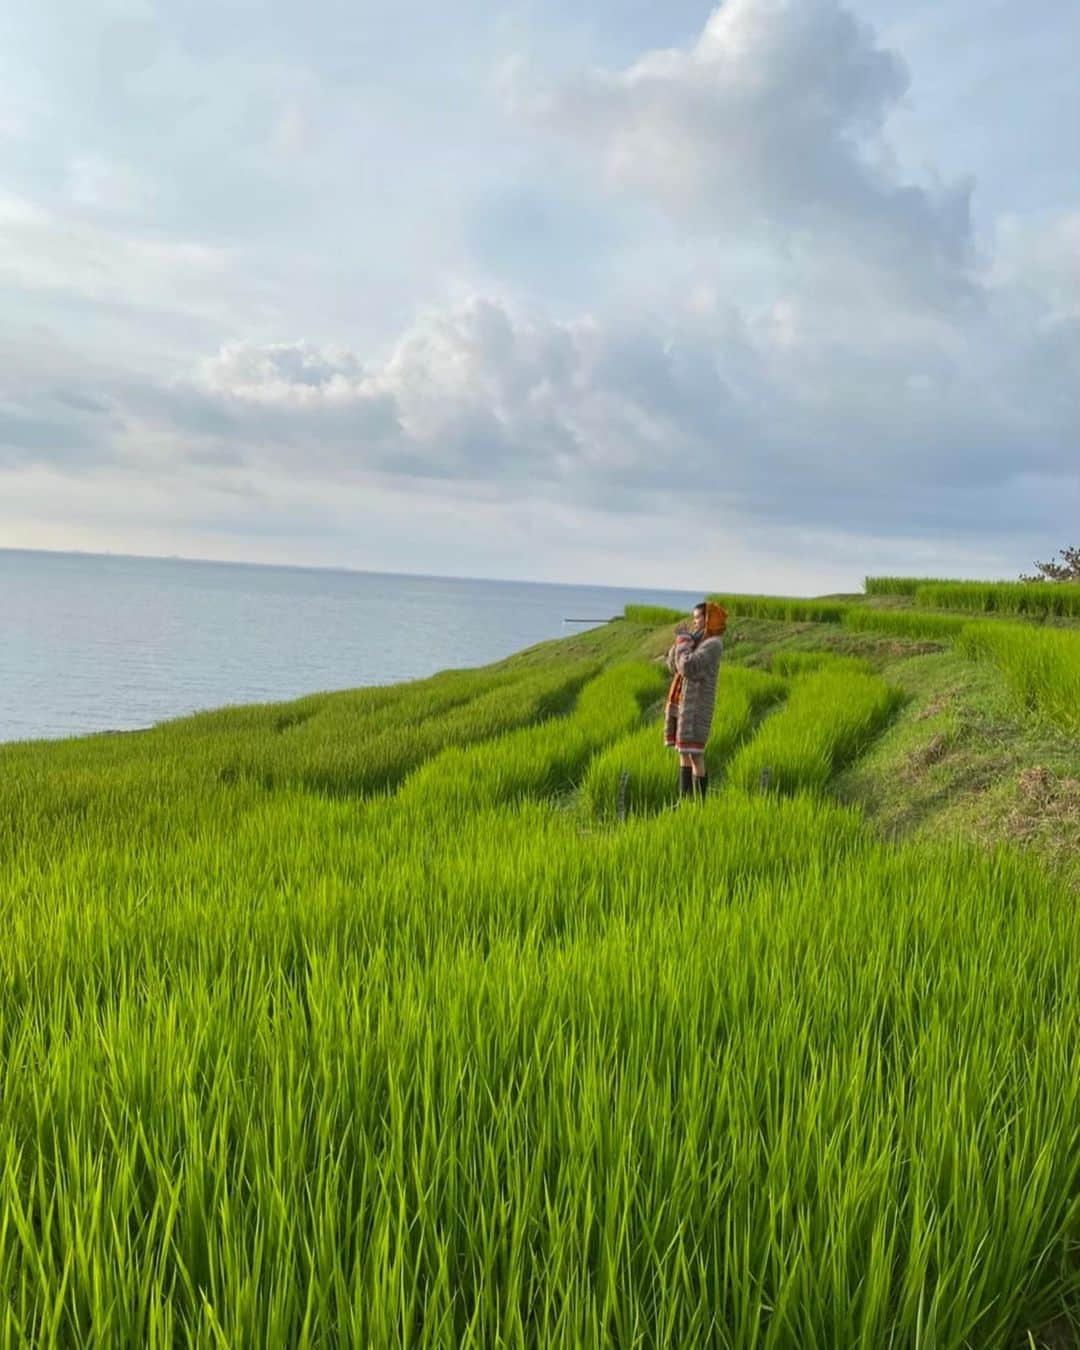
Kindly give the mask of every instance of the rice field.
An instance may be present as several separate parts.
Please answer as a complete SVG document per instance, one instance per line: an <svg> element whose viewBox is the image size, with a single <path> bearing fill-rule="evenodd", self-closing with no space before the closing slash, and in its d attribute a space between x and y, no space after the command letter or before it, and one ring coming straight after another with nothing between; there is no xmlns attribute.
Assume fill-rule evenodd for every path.
<svg viewBox="0 0 1080 1350"><path fill-rule="evenodd" d="M638 624L654 626L669 625L674 625L681 621L688 620L690 616L679 610L660 606L627 604L624 610L624 616L627 621Z"/></svg>
<svg viewBox="0 0 1080 1350"><path fill-rule="evenodd" d="M592 758L581 782L582 803L589 814L598 819L612 819L622 810L625 814L649 814L675 803L678 756L663 744L661 724L659 720L623 737ZM706 751L706 764L714 785L718 781L734 748L751 733L757 716L787 695L786 681L764 672L725 665L721 670L715 715Z"/></svg>
<svg viewBox="0 0 1080 1350"><path fill-rule="evenodd" d="M921 611L916 609L898 609L890 610L853 606L844 613L843 626L855 632L875 632L893 634L909 638L951 641L956 638L969 620L966 616Z"/></svg>
<svg viewBox="0 0 1080 1350"><path fill-rule="evenodd" d="M840 623L848 606L842 602L757 595L729 594L713 594L708 598L722 605L730 615L739 617L775 620Z"/></svg>
<svg viewBox="0 0 1080 1350"><path fill-rule="evenodd" d="M864 582L864 591L867 596L901 596L914 597L919 587L926 585L948 585L952 583L946 579L923 577L897 577L885 576L871 577L867 576Z"/></svg>
<svg viewBox="0 0 1080 1350"><path fill-rule="evenodd" d="M771 674L725 665L709 757L716 790L670 811L676 770L656 722L667 673L649 661L559 663L531 670L446 673L427 682L197 717L133 735L0 749L0 1344L15 1347L699 1347L739 1350L1022 1347L1080 1293L1080 910L1047 872L1016 851L884 843L859 813L830 799L831 772L864 749L897 709L898 691L856 662L776 656ZM610 810L623 771L630 771L627 819Z"/></svg>
<svg viewBox="0 0 1080 1350"><path fill-rule="evenodd" d="M984 622L965 624L960 640L961 649L972 658L992 660L1004 673L1014 696L1021 705L1052 725L1074 732L1080 729L1080 631L1036 628L1017 624Z"/></svg>
<svg viewBox="0 0 1080 1350"><path fill-rule="evenodd" d="M436 809L445 818L449 812L468 815L485 806L536 795L550 796L571 790L597 750L641 725L643 709L660 697L667 685L666 672L655 665L624 663L601 673L583 689L571 715L491 739L478 746L446 748L410 777L399 795L399 804L425 811Z"/></svg>
<svg viewBox="0 0 1080 1350"><path fill-rule="evenodd" d="M850 672L862 674L872 674L872 668L866 660L857 657L845 656L825 650L778 650L770 657L770 670L779 676L799 676L827 668L832 673Z"/></svg>
<svg viewBox="0 0 1080 1350"><path fill-rule="evenodd" d="M917 605L931 607L1016 615L1080 617L1080 583L1066 582L999 582L995 583L973 582L939 582L918 586L913 597Z"/></svg>
<svg viewBox="0 0 1080 1350"><path fill-rule="evenodd" d="M782 710L764 724L756 737L738 751L727 768L728 781L749 791L756 787L783 792L823 788L835 771L858 755L887 721L901 701L902 693L877 676L827 666L804 675L794 686Z"/></svg>

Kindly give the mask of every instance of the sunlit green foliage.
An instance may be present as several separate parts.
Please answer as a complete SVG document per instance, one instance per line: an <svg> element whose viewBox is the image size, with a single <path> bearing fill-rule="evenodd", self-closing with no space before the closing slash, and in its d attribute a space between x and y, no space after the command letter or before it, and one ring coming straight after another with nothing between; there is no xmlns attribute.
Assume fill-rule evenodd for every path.
<svg viewBox="0 0 1080 1350"><path fill-rule="evenodd" d="M486 672L453 672L397 688L396 698L388 690L360 691L355 695L326 695L274 707L233 709L165 724L151 731L120 736L97 736L73 741L0 747L0 858L22 833L47 834L56 848L67 835L94 830L127 837L143 819L171 832L184 830L189 819L201 820L205 802L219 785L267 790L291 785L331 795L354 796L394 787L414 767L447 746L463 747L568 708L598 664L580 661L543 669L497 675ZM227 813L249 794L235 792L225 797Z"/></svg>
<svg viewBox="0 0 1080 1350"><path fill-rule="evenodd" d="M836 769L857 755L883 726L899 703L900 693L877 676L848 671L835 672L827 666L794 682L788 700L780 711L765 722L755 737L736 754L727 772L731 783L751 790L767 782L769 789L787 792L823 787Z"/></svg>
<svg viewBox="0 0 1080 1350"><path fill-rule="evenodd" d="M853 631L887 633L915 639L935 639L948 641L957 637L967 620L964 616L924 612L918 610L896 609L883 609L853 606L844 614L843 625Z"/></svg>
<svg viewBox="0 0 1080 1350"><path fill-rule="evenodd" d="M647 745L671 783L674 759L649 721L668 679L657 665L613 666L586 684L589 668L436 677L427 704L410 703L420 684L340 703L333 734L314 734L331 696L277 709L236 710L135 735L0 749L0 1342L14 1347L347 1346L395 1347L712 1346L741 1350L1015 1347L1080 1290L1075 1248L1080 1197L1080 909L1038 868L1015 854L882 844L857 813L828 802L822 772L858 750L890 714L894 692L839 660L793 676L786 704L778 677L724 667L711 753L752 791L722 784L707 802L610 823L596 819L630 746ZM360 751L405 726L433 727L410 771L380 778ZM756 791L763 760L778 786L815 788L788 798ZM290 739L303 769L287 769Z"/></svg>
<svg viewBox="0 0 1080 1350"><path fill-rule="evenodd" d="M630 604L625 607L624 616L628 621L645 625L674 625L680 621L686 621L689 617L687 612L659 606L639 605Z"/></svg>
<svg viewBox="0 0 1080 1350"><path fill-rule="evenodd" d="M591 816L608 819L616 814L621 799L628 814L650 813L672 804L676 799L679 760L674 751L663 744L663 723L661 719L620 740L591 760L581 785L583 802ZM706 752L706 762L715 784L734 748L750 733L757 713L782 698L787 688L783 680L759 671L723 665L718 685L716 708ZM620 795L620 783L623 773L627 776Z"/></svg>
<svg viewBox="0 0 1080 1350"><path fill-rule="evenodd" d="M1080 632L1004 623L983 622L966 624L959 643L966 655L994 661L1003 671L1017 699L1049 723L1071 730L1080 729Z"/></svg>
<svg viewBox="0 0 1080 1350"><path fill-rule="evenodd" d="M924 584L916 589L915 598L916 604L936 608L946 608L1008 614L1080 617L1080 583L1064 582L973 582L947 582Z"/></svg>
<svg viewBox="0 0 1080 1350"><path fill-rule="evenodd" d="M667 684L667 673L655 664L626 663L607 670L584 689L571 716L522 729L468 748L449 747L410 777L399 797L402 806L471 813L481 807L514 800L524 795L549 795L572 788L594 752L639 726L643 708L661 696Z"/></svg>
<svg viewBox="0 0 1080 1350"><path fill-rule="evenodd" d="M774 653L770 660L770 670L780 676L798 676L825 669L833 673L850 672L862 674L873 673L869 663L861 658L844 656L828 651L781 650Z"/></svg>
<svg viewBox="0 0 1080 1350"><path fill-rule="evenodd" d="M708 598L720 604L733 616L791 621L840 622L848 606L842 602L802 599L759 595L717 594Z"/></svg>
<svg viewBox="0 0 1080 1350"><path fill-rule="evenodd" d="M934 584L953 584L944 579L925 577L899 577L880 576L865 578L864 587L865 595L876 596L884 595L913 597L920 586Z"/></svg>

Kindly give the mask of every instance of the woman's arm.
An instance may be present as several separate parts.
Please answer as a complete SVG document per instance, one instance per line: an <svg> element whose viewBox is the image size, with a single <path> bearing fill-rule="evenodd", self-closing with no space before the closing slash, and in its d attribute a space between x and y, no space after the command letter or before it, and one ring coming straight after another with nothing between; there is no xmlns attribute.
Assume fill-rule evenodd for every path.
<svg viewBox="0 0 1080 1350"><path fill-rule="evenodd" d="M673 674L677 673L677 663L680 649L691 641L691 635L683 622L675 627L675 640L668 650L665 660L669 672Z"/></svg>
<svg viewBox="0 0 1080 1350"><path fill-rule="evenodd" d="M719 638L714 637L707 640L699 645L696 650L688 644L677 644L675 651L675 669L686 678L694 679L700 677L719 664L722 653L722 644Z"/></svg>

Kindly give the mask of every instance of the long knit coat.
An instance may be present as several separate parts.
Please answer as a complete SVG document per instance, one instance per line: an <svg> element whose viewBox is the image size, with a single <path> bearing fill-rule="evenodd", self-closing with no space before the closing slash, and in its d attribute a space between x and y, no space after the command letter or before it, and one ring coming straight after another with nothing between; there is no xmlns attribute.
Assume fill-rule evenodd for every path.
<svg viewBox="0 0 1080 1350"><path fill-rule="evenodd" d="M675 749L684 752L702 752L708 740L713 716L719 672L723 648L722 637L707 637L694 648L685 646L677 656L675 644L667 652L667 666L672 675L677 672L683 676L682 694L679 706Z"/></svg>

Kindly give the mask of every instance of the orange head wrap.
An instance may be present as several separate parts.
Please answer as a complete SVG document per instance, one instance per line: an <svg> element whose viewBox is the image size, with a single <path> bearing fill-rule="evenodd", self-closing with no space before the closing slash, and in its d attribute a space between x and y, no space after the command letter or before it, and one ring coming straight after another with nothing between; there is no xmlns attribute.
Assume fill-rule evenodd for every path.
<svg viewBox="0 0 1080 1350"><path fill-rule="evenodd" d="M706 607L704 633L706 637L718 636L726 630L727 614L723 607L713 602L707 602Z"/></svg>

